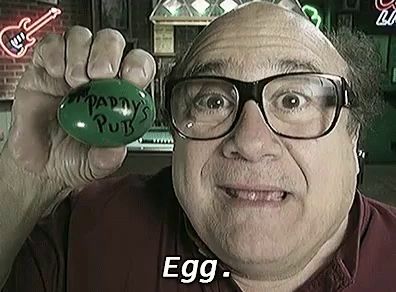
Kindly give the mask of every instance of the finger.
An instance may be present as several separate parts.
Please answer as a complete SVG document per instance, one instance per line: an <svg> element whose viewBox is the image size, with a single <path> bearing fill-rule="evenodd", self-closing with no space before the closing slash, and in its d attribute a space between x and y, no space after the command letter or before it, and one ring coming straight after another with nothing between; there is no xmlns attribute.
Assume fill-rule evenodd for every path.
<svg viewBox="0 0 396 292"><path fill-rule="evenodd" d="M36 47L33 54L32 61L34 65L39 67L43 67L50 76L56 78L60 78L64 76L65 68L65 44L64 39L61 35L55 34L49 34L42 39Z"/></svg>
<svg viewBox="0 0 396 292"><path fill-rule="evenodd" d="M122 62L120 72L121 78L127 80L132 83L141 88L146 88L150 83L153 79L156 73L156 63L153 57L149 53L145 51L140 49L136 49L129 52Z"/></svg>
<svg viewBox="0 0 396 292"><path fill-rule="evenodd" d="M126 156L127 150L125 146L114 148L91 148L88 153L88 159L90 170L95 179L104 177L111 174L117 170L122 164Z"/></svg>
<svg viewBox="0 0 396 292"><path fill-rule="evenodd" d="M66 42L66 61L65 78L67 82L70 86L74 88L86 83L90 80L87 74L87 65L89 56L90 48L92 41L92 34L89 29L81 26L74 26L67 32L65 36Z"/></svg>
<svg viewBox="0 0 396 292"><path fill-rule="evenodd" d="M123 51L125 47L125 40L120 32L112 29L103 29L97 33L92 45L88 63L87 71L89 78L94 79L113 78L117 75L121 61Z"/></svg>

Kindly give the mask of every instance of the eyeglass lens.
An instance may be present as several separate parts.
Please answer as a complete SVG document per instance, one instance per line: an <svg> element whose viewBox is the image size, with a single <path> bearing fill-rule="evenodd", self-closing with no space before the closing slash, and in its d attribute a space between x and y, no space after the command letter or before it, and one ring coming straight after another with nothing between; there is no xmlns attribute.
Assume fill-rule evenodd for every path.
<svg viewBox="0 0 396 292"><path fill-rule="evenodd" d="M265 85L261 94L262 109L272 130L282 135L300 138L305 138L318 136L328 130L332 124L336 114L338 98L337 93L337 87L333 80L317 75L290 75L274 79ZM229 131L237 117L238 108L240 101L240 95L235 84L221 79L209 78L207 79L190 79L180 82L174 86L171 96L171 112L173 121L177 129L183 134L188 137L201 139L218 137Z"/></svg>

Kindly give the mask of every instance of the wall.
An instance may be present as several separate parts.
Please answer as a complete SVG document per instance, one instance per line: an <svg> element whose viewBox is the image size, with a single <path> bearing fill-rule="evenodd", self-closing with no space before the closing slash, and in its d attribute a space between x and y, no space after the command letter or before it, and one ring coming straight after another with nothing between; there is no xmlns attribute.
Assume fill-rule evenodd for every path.
<svg viewBox="0 0 396 292"><path fill-rule="evenodd" d="M11 108L12 102L10 101L4 101L0 102L0 151L1 151L8 135L9 126L11 122Z"/></svg>
<svg viewBox="0 0 396 292"><path fill-rule="evenodd" d="M75 0L59 0L59 7L64 12L61 16L54 20L34 36L40 40L45 33L54 32L60 33L64 32L65 28L75 24L90 26L90 11L89 4L87 7L88 0L83 1ZM32 18L32 22L47 11L50 6L35 1L23 0L0 0L0 27L17 24L20 19L27 16ZM14 91L17 83L21 75L25 69L31 58L32 50L29 50L25 57L18 59L14 59L8 56L0 49L0 99L9 98L13 98Z"/></svg>
<svg viewBox="0 0 396 292"><path fill-rule="evenodd" d="M130 0L131 2L132 31L133 37L138 39L138 47L151 52L152 44L153 42L151 36L152 31L151 27L151 23L149 20L150 13L152 12L152 2L148 0L140 1L142 0Z"/></svg>

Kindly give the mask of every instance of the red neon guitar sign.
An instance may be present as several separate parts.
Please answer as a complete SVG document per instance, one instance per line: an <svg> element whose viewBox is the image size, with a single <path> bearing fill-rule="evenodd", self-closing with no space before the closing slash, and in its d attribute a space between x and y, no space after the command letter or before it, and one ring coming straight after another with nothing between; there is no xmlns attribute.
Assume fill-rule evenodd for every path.
<svg viewBox="0 0 396 292"><path fill-rule="evenodd" d="M37 40L33 36L34 34L48 23L53 20L62 13L60 9L53 7L48 10L48 12L38 19L35 22L31 23L31 19L28 17L21 19L18 25L4 27L0 32L0 45L5 52L7 54L15 58L20 58L24 56L29 48L35 44Z"/></svg>

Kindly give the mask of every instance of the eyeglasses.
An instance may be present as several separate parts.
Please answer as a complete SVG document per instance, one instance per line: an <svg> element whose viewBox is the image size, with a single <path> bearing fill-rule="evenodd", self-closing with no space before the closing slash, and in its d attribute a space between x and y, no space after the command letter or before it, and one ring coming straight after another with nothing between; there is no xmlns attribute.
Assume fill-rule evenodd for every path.
<svg viewBox="0 0 396 292"><path fill-rule="evenodd" d="M343 77L326 74L307 72L309 73L292 73L273 76L256 82L245 82L229 78L213 76L202 76L185 78L168 81L165 86L166 98L165 108L170 115L172 127L183 137L195 140L208 140L220 138L230 133L236 126L246 101L253 100L257 102L265 120L270 129L279 136L296 139L315 139L326 135L334 129L340 114L342 107L349 107L353 93Z"/></svg>

